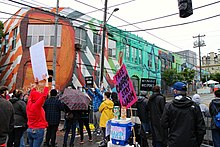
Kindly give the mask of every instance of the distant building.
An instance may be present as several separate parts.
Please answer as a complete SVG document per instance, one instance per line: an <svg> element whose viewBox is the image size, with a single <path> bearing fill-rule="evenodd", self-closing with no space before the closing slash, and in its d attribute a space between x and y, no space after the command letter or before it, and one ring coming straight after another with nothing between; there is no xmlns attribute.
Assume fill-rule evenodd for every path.
<svg viewBox="0 0 220 147"><path fill-rule="evenodd" d="M220 53L217 53L211 52L206 55L208 56L203 56L202 59L202 68L210 73L215 73L219 72L220 68Z"/></svg>
<svg viewBox="0 0 220 147"><path fill-rule="evenodd" d="M180 55L185 59L186 63L196 66L197 64L197 57L196 52L194 52L190 50L183 50L185 51L174 52L179 55Z"/></svg>

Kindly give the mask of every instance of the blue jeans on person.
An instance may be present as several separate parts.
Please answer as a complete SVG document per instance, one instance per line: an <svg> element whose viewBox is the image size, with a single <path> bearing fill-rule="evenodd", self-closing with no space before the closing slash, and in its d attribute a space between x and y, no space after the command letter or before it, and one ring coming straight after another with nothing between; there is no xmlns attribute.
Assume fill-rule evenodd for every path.
<svg viewBox="0 0 220 147"><path fill-rule="evenodd" d="M44 129L34 129L28 128L27 130L29 142L29 146L32 147L40 147L43 141L44 137Z"/></svg>
<svg viewBox="0 0 220 147"><path fill-rule="evenodd" d="M158 141L154 141L153 139L152 143L153 147L164 147L162 142Z"/></svg>
<svg viewBox="0 0 220 147"><path fill-rule="evenodd" d="M220 147L220 130L213 129L212 131L211 129L212 133L212 137L214 145L214 147Z"/></svg>
<svg viewBox="0 0 220 147"><path fill-rule="evenodd" d="M25 147L26 146L25 143L24 139L24 135L23 134L20 140L20 147Z"/></svg>
<svg viewBox="0 0 220 147"><path fill-rule="evenodd" d="M141 124L145 133L147 132L150 133L150 127L149 123L143 123Z"/></svg>
<svg viewBox="0 0 220 147"><path fill-rule="evenodd" d="M70 145L73 145L74 143L76 130L76 126L78 122L79 121L74 120L72 123L72 121L68 121L67 119L66 124L66 128L64 136L64 140L63 144L67 144L68 136L71 128L72 133L70 143Z"/></svg>

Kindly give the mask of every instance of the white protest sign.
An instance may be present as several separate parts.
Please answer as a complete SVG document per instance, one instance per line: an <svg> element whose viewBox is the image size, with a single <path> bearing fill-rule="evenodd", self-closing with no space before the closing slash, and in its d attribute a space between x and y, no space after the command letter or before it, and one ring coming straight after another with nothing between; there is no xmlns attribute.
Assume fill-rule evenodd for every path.
<svg viewBox="0 0 220 147"><path fill-rule="evenodd" d="M41 76L46 75L48 78L48 72L46 62L44 46L44 41L41 41L39 42L34 45L30 47L30 51L31 63L34 76L35 80L37 77L39 81L43 80L43 77Z"/></svg>

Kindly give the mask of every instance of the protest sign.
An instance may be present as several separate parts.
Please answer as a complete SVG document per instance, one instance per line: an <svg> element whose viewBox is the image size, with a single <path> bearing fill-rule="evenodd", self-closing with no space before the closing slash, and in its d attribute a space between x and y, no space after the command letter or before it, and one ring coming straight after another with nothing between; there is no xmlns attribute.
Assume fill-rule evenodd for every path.
<svg viewBox="0 0 220 147"><path fill-rule="evenodd" d="M126 69L126 66L123 64L120 69L116 72L115 76L113 77L116 84L116 90L118 93L118 97L119 95L120 102L122 106L126 106L126 108L128 108L134 104L137 100L136 92L135 91L133 87L132 82L129 77L128 73Z"/></svg>
<svg viewBox="0 0 220 147"><path fill-rule="evenodd" d="M87 89L88 88L92 88L93 86L93 76L87 76L86 78L85 76L85 81Z"/></svg>
<svg viewBox="0 0 220 147"><path fill-rule="evenodd" d="M34 76L35 80L37 77L39 81L43 80L43 77L41 76L46 75L48 78L48 72L46 62L44 46L44 41L41 41L30 47L30 51L31 63Z"/></svg>
<svg viewBox="0 0 220 147"><path fill-rule="evenodd" d="M141 82L140 89L142 91L152 91L152 89L156 84L156 79L141 78Z"/></svg>

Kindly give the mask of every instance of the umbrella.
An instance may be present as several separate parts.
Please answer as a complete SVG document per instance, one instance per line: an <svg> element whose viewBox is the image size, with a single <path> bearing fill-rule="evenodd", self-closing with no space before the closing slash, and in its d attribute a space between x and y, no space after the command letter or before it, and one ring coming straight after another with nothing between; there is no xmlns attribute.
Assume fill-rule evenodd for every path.
<svg viewBox="0 0 220 147"><path fill-rule="evenodd" d="M70 109L71 110L88 110L88 106L90 102L90 98L85 94L79 90L72 89L66 88L65 89L63 94L62 97L59 98L61 101L62 102L66 104Z"/></svg>
<svg viewBox="0 0 220 147"><path fill-rule="evenodd" d="M210 80L204 83L205 84L218 84L219 82L212 80Z"/></svg>

